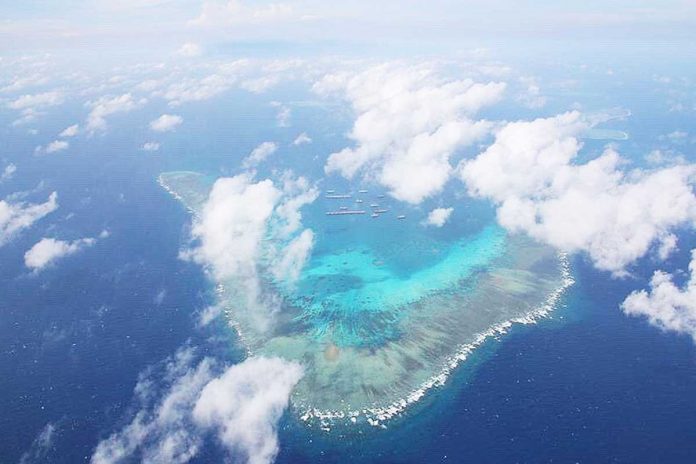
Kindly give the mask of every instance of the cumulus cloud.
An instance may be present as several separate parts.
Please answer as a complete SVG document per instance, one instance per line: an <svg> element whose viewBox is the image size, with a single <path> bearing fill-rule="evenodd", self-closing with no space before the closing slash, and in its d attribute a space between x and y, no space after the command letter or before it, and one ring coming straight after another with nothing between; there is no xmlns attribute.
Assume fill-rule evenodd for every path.
<svg viewBox="0 0 696 464"><path fill-rule="evenodd" d="M429 214L425 222L428 226L429 225L437 227L442 227L449 219L451 215L455 208L450 207L448 208L437 208L432 210Z"/></svg>
<svg viewBox="0 0 696 464"><path fill-rule="evenodd" d="M42 218L58 208L57 193L53 191L45 203L36 204L18 203L11 203L5 200L0 200L0 246L3 246L16 236L20 231L29 227Z"/></svg>
<svg viewBox="0 0 696 464"><path fill-rule="evenodd" d="M157 370L151 369L142 375L135 389L139 409L129 424L98 444L91 458L92 464L109 464L122 462L138 455L143 462L187 463L198 454L207 435L212 433L234 461L255 464L267 464L273 461L278 452L277 423L288 405L292 389L302 376L303 370L299 364L276 358L253 357L233 366L224 366L209 356L198 361L192 348L180 350L166 362L161 378L156 378Z"/></svg>
<svg viewBox="0 0 696 464"><path fill-rule="evenodd" d="M193 414L195 422L201 426L216 430L218 438L223 445L232 452L241 452L244 460L251 464L263 464L272 462L278 453L277 424L288 404L291 391L304 374L300 364L288 362L278 358L267 358L259 357L249 359L242 363L231 367L221 376L208 383L202 391L194 407Z"/></svg>
<svg viewBox="0 0 696 464"><path fill-rule="evenodd" d="M312 143L312 139L306 134L308 133L303 132L297 136L293 142L293 145L297 146L305 144L309 144Z"/></svg>
<svg viewBox="0 0 696 464"><path fill-rule="evenodd" d="M269 156L277 151L278 147L276 143L267 141L260 144L244 159L242 164L244 168L248 168L256 166L262 162Z"/></svg>
<svg viewBox="0 0 696 464"><path fill-rule="evenodd" d="M690 277L683 287L679 287L674 281L673 275L660 271L656 271L651 278L649 291L643 290L631 293L622 304L623 311L628 315L647 318L650 323L665 330L688 334L696 343L696 249L691 252L692 257L689 266Z"/></svg>
<svg viewBox="0 0 696 464"><path fill-rule="evenodd" d="M67 138L76 136L79 132L79 124L75 124L68 127L62 131L59 135L59 137Z"/></svg>
<svg viewBox="0 0 696 464"><path fill-rule="evenodd" d="M153 130L159 132L165 132L172 131L183 122L183 118L179 115L163 114L158 118L150 122L149 126Z"/></svg>
<svg viewBox="0 0 696 464"><path fill-rule="evenodd" d="M157 142L147 142L142 145L141 149L144 151L158 151L161 145Z"/></svg>
<svg viewBox="0 0 696 464"><path fill-rule="evenodd" d="M288 262L287 270L300 261L299 244L291 250L296 258L286 258L288 241L292 240L301 226L300 208L316 199L318 192L303 178L296 179L287 174L280 189L269 178L256 182L250 174L241 174L235 177L218 179L213 186L210 195L192 229L192 235L199 241L199 245L183 253L182 257L187 258L206 266L218 281L232 279L239 284L238 294L246 301L250 316L259 330L270 329L273 314L278 308L274 295L264 291L260 276L260 259L262 254L273 263ZM291 278L294 274L288 270L286 275ZM263 239L270 237L276 238L272 241Z"/></svg>
<svg viewBox="0 0 696 464"><path fill-rule="evenodd" d="M230 178L220 178L215 183L198 221L194 225L192 232L193 236L201 240L201 246L193 250L192 258L204 264L210 264L217 280L221 280L234 276L256 274L255 264L258 258L260 244L266 231L266 224L282 194L269 179L254 183L250 175L243 174Z"/></svg>
<svg viewBox="0 0 696 464"><path fill-rule="evenodd" d="M25 253L24 258L25 266L37 272L63 258L74 254L87 247L94 245L97 239L91 238L84 238L72 241L57 240L52 238L44 238L35 244Z"/></svg>
<svg viewBox="0 0 696 464"><path fill-rule="evenodd" d="M133 110L144 104L146 100L142 99L136 101L130 93L126 93L119 96L113 97L104 96L93 102L88 103L91 109L86 122L86 128L91 132L106 129L106 117L113 114L128 112Z"/></svg>
<svg viewBox="0 0 696 464"><path fill-rule="evenodd" d="M187 42L182 45L177 51L177 55L188 58L196 57L201 55L203 51L201 45L191 42Z"/></svg>
<svg viewBox="0 0 696 464"><path fill-rule="evenodd" d="M481 108L499 101L506 84L494 82L483 84L467 79L453 80L437 76L434 69L424 65L408 67L397 64L387 64L356 74L337 74L327 75L314 85L314 90L323 96L337 92L344 94L357 114L355 122L349 136L357 145L353 148L346 148L329 156L325 169L327 173L337 172L349 179L360 173L371 180L375 180L389 189L390 195L400 200L415 204L440 192L451 177L454 169L449 160L455 151L470 144L488 134L493 125L486 121L474 121L469 118Z"/></svg>
<svg viewBox="0 0 696 464"><path fill-rule="evenodd" d="M696 199L692 187L696 170L696 165L679 165L652 171L634 170L626 173L622 168L625 162L614 149L608 148L597 158L583 164L573 163L581 147L577 137L588 126L579 113L569 112L555 117L525 122L511 122L497 132L495 142L473 160L463 161L460 167L461 176L471 195L491 199L497 206L498 223L512 232L524 232L537 239L568 252L585 251L599 269L610 271L617 275L624 273L627 266L650 251L652 246L669 245L674 239L671 230L682 225L694 224L696 220Z"/></svg>
<svg viewBox="0 0 696 464"><path fill-rule="evenodd" d="M12 163L8 163L0 174L0 183L12 179L17 169L16 165Z"/></svg>

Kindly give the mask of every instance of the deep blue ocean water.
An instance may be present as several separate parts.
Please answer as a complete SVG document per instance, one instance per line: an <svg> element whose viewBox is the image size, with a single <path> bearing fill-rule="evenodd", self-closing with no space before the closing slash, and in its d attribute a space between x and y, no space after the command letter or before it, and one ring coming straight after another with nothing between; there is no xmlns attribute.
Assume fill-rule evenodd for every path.
<svg viewBox="0 0 696 464"><path fill-rule="evenodd" d="M185 209L154 182L159 172L176 169L195 169L220 175L235 173L239 160L261 140L292 141L303 123L319 132L341 133L350 120L339 118L332 126L308 109L294 109L297 129L287 130L268 125L275 111L240 92L215 105L203 103L187 108L185 128L164 138L160 153L146 154L137 149L148 137L134 140L133 131L159 114L158 107L111 120L109 134L75 141L68 156L33 156L34 145L45 141L18 134L2 119L2 139L10 142L6 157L20 167L14 180L0 185L0 197L19 190L37 189L27 199L43 202L51 191L58 190L61 207L0 251L0 462L18 462L47 423L57 425L52 447L36 462L71 463L87 461L98 441L127 421L138 374L188 344L199 347L201 352L231 360L241 359L231 331L222 324L197 329L197 313L213 301L209 283L198 266L177 259L178 250L187 241L190 218ZM656 263L647 259L635 269L636 278L617 280L597 271L580 257L573 260L574 286L569 289L553 318L533 326L518 326L501 339L488 341L448 381L384 430L369 428L335 429L328 433L308 428L288 413L280 428L280 463L327 462L417 463L424 462L694 462L696 458L696 349L690 337L662 333L641 320L624 317L617 307L629 291L644 287ZM97 235L106 228L111 236L34 277L23 266L23 252L45 235L68 239ZM650 124L653 101L633 103L634 118L624 124L633 137L621 146L635 150L675 125L666 117ZM42 122L41 133L53 134L83 114L78 105L66 109L63 119ZM678 254L667 263L668 270L685 268L696 237L684 236ZM341 146L341 135L314 143L308 150L321 154ZM220 462L223 456L212 441L194 462ZM295 165L303 154L284 147L277 165ZM603 144L588 141L588 154L600 149ZM319 174L321 162L303 172ZM598 102L598 108L618 102Z"/></svg>

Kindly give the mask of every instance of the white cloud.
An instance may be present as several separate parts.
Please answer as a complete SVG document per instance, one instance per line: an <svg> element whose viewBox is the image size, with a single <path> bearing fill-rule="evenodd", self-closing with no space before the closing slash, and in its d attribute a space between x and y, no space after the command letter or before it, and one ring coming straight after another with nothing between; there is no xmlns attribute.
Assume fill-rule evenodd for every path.
<svg viewBox="0 0 696 464"><path fill-rule="evenodd" d="M19 464L29 464L43 461L45 462L48 454L54 445L55 436L58 428L56 424L48 422L43 428L33 441L29 450L23 453L19 461Z"/></svg>
<svg viewBox="0 0 696 464"><path fill-rule="evenodd" d="M60 140L56 140L48 144L46 148L46 153L52 153L64 150L68 148L69 146L69 142Z"/></svg>
<svg viewBox="0 0 696 464"><path fill-rule="evenodd" d="M188 58L200 56L203 52L202 47L198 44L191 42L187 42L182 45L177 51L177 55Z"/></svg>
<svg viewBox="0 0 696 464"><path fill-rule="evenodd" d="M385 64L354 75L346 74L327 75L313 86L318 94L327 95L337 91L344 93L358 115L349 136L356 142L356 148L346 148L330 155L325 167L326 173L337 172L350 179L359 173L384 185L393 197L411 203L417 203L440 192L453 173L450 158L456 150L468 145L488 134L493 124L485 121L474 122L469 117L483 107L499 101L505 88L505 84L492 82L485 85L468 80L450 80L437 76L432 68L425 65L408 67L397 64Z"/></svg>
<svg viewBox="0 0 696 464"><path fill-rule="evenodd" d="M244 89L249 91L253 93L259 94L264 92L270 88L274 86L280 81L280 77L276 75L272 76L264 76L252 79L245 80L239 85Z"/></svg>
<svg viewBox="0 0 696 464"><path fill-rule="evenodd" d="M172 131L183 122L183 118L181 116L168 114L163 114L158 118L150 122L149 126L153 130L159 132L163 132Z"/></svg>
<svg viewBox="0 0 696 464"><path fill-rule="evenodd" d="M293 145L298 146L304 144L308 144L312 143L312 139L307 135L308 134L304 132L300 134L299 134L293 142Z"/></svg>
<svg viewBox="0 0 696 464"><path fill-rule="evenodd" d="M194 225L192 234L201 240L201 246L194 250L192 257L198 262L211 265L217 280L222 280L233 276L256 275L255 265L258 257L259 247L266 230L266 224L282 194L268 179L255 183L249 175L242 174L231 178L221 178L216 181L198 221Z"/></svg>
<svg viewBox="0 0 696 464"><path fill-rule="evenodd" d="M142 145L141 149L144 151L158 151L161 145L157 142L147 142Z"/></svg>
<svg viewBox="0 0 696 464"><path fill-rule="evenodd" d="M279 105L278 111L276 115L276 120L279 127L289 127L290 125L291 109L284 105Z"/></svg>
<svg viewBox="0 0 696 464"><path fill-rule="evenodd" d="M162 83L161 80L153 79L147 79L137 84L135 88L140 91L145 92L151 92L159 88Z"/></svg>
<svg viewBox="0 0 696 464"><path fill-rule="evenodd" d="M72 241L64 241L51 238L43 238L29 249L24 256L25 266L35 271L39 271L50 265L54 264L57 260L74 254L87 247L94 245L97 241L93 238L84 238Z"/></svg>
<svg viewBox="0 0 696 464"><path fill-rule="evenodd" d="M25 94L7 103L8 108L20 111L21 115L17 120L13 121L12 125L16 126L32 122L39 116L44 114L41 110L48 107L62 104L64 100L64 94L59 91L50 91L37 94Z"/></svg>
<svg viewBox="0 0 696 464"><path fill-rule="evenodd" d="M259 277L260 256L268 256L273 263L289 262L288 269L300 262L298 244L294 250L296 258L284 258L287 252L286 242L292 239L301 226L300 208L315 199L319 193L303 178L295 179L288 175L284 177L282 189L277 188L270 179L255 182L250 174L243 174L230 178L220 178L214 184L204 208L192 229L192 236L200 241L200 245L183 253L182 257L191 259L207 267L216 280L234 281L238 283L240 297L245 299L253 322L259 330L267 330L272 325L272 315L278 309L275 296L263 291ZM273 241L263 240L269 236L278 239ZM285 276L291 278L294 274L289 270Z"/></svg>
<svg viewBox="0 0 696 464"><path fill-rule="evenodd" d="M165 99L169 101L170 106L177 106L186 102L207 100L229 89L235 79L234 77L224 76L217 74L212 74L203 78L189 78L170 85L162 95Z"/></svg>
<svg viewBox="0 0 696 464"><path fill-rule="evenodd" d="M688 281L681 288L674 283L672 275L661 271L656 271L652 277L649 291L643 290L631 293L622 304L623 311L628 315L647 318L650 323L665 330L688 334L696 343L696 250L691 251L692 258L689 267L690 275Z"/></svg>
<svg viewBox="0 0 696 464"><path fill-rule="evenodd" d="M192 409L203 387L214 377L212 360L207 357L194 366L194 352L190 349L178 350L175 356L168 360L163 378L168 381L165 390L160 397L156 397L157 388L162 381L156 378L151 378L151 373L142 374L135 388L136 395L142 404L132 421L119 431L99 442L91 458L91 464L114 464L123 462L138 452L142 454L142 462L186 463L197 454L201 445L201 436L190 418Z"/></svg>
<svg viewBox="0 0 696 464"><path fill-rule="evenodd" d="M657 254L660 260L665 260L677 249L678 237L672 233L668 233L663 237L661 238L661 242L658 247Z"/></svg>
<svg viewBox="0 0 696 464"><path fill-rule="evenodd" d="M536 79L529 77L523 77L519 80L525 88L524 92L516 99L530 109L538 109L544 106L547 101L546 97L541 94L541 91Z"/></svg>
<svg viewBox="0 0 696 464"><path fill-rule="evenodd" d="M221 376L206 385L196 403L192 414L196 423L204 427L215 429L220 442L232 452L241 452L244 461L250 464L267 464L273 461L278 452L277 424L288 404L291 391L303 374L302 368L299 364L288 362L278 358L260 358L249 358L242 363L231 367Z"/></svg>
<svg viewBox="0 0 696 464"><path fill-rule="evenodd" d="M283 196L281 202L277 205L276 210L277 215L274 218L275 222L273 227L277 234L282 239L286 239L299 230L302 226L302 216L300 211L304 206L312 203L318 196L318 190L310 184L308 180L304 177L294 177L290 171L284 172L281 179Z"/></svg>
<svg viewBox="0 0 696 464"><path fill-rule="evenodd" d="M65 150L69 147L69 142L64 140L56 140L51 142L47 145L45 147L41 146L37 146L34 153L45 153L49 154L54 153Z"/></svg>
<svg viewBox="0 0 696 464"><path fill-rule="evenodd" d="M649 252L652 246L673 242L672 229L682 225L694 224L696 220L696 198L692 188L696 165L680 165L653 171L622 171L621 167L625 162L614 149L607 148L601 156L584 164L572 163L581 147L577 137L587 126L578 112L570 112L555 117L527 122L512 122L498 131L495 142L476 158L462 163L461 176L471 195L491 199L497 206L498 223L512 232L524 232L537 239L568 252L586 251L598 268L621 275L628 265Z"/></svg>
<svg viewBox="0 0 696 464"><path fill-rule="evenodd" d="M455 208L450 207L448 208L437 208L432 210L429 214L425 222L427 225L431 225L437 227L442 227L449 219L451 215Z"/></svg>
<svg viewBox="0 0 696 464"><path fill-rule="evenodd" d="M37 221L58 208L57 193L53 192L45 203L37 204L15 203L11 203L5 200L0 200L0 246L6 244L17 234L22 230L31 226Z"/></svg>
<svg viewBox="0 0 696 464"><path fill-rule="evenodd" d="M162 306L161 305L166 297L167 293L166 289L161 289L155 296L153 299L153 303L158 306Z"/></svg>
<svg viewBox="0 0 696 464"><path fill-rule="evenodd" d="M688 137L688 133L684 131L676 130L666 135L665 138L672 142L673 143L683 143L686 139Z"/></svg>
<svg viewBox="0 0 696 464"><path fill-rule="evenodd" d="M685 164L686 162L685 158L680 154L676 152L669 150L663 150L655 149L648 153L644 158L648 163L654 166L662 165L666 165Z"/></svg>
<svg viewBox="0 0 696 464"><path fill-rule="evenodd" d="M91 464L114 464L137 457L144 462L185 463L196 457L203 445L205 437L213 433L234 462L247 462L251 464L270 464L278 452L277 424L288 404L291 391L302 375L302 368L298 364L277 358L254 357L229 367L220 366L216 360L208 357L198 361L192 348L186 348L179 351L167 361L160 378L155 377L157 370L150 368L142 375L134 391L140 404L137 412L129 424L99 443L91 458Z"/></svg>
<svg viewBox="0 0 696 464"><path fill-rule="evenodd" d="M17 169L15 164L11 163L10 163L5 166L5 167L0 175L0 183L12 179Z"/></svg>
<svg viewBox="0 0 696 464"><path fill-rule="evenodd" d="M40 108L59 105L64 101L64 96L62 92L58 91L51 91L38 94L25 94L8 103L7 106L12 109L19 110L23 110Z"/></svg>
<svg viewBox="0 0 696 464"><path fill-rule="evenodd" d="M59 137L63 137L65 138L69 137L73 137L79 133L79 124L75 124L68 127L62 131L59 135Z"/></svg>
<svg viewBox="0 0 696 464"><path fill-rule="evenodd" d="M276 143L267 141L260 144L243 160L242 164L244 168L255 167L263 161L269 156L277 151L278 147Z"/></svg>
<svg viewBox="0 0 696 464"><path fill-rule="evenodd" d="M106 127L106 117L113 114L132 111L145 103L144 99L136 101L129 92L115 97L110 97L104 96L93 102L87 104L92 108L87 118L86 125L87 129L91 132L98 130L104 130Z"/></svg>
<svg viewBox="0 0 696 464"><path fill-rule="evenodd" d="M272 265L272 272L275 278L290 285L294 284L299 278L300 274L306 263L311 253L314 243L314 232L310 229L306 229L286 245L283 253L276 262Z"/></svg>
<svg viewBox="0 0 696 464"><path fill-rule="evenodd" d="M35 73L30 75L22 76L17 76L7 85L1 88L0 92L13 92L21 90L27 87L31 87L46 84L49 80L47 76L41 73Z"/></svg>
<svg viewBox="0 0 696 464"><path fill-rule="evenodd" d="M200 312L198 319L198 327L204 327L208 325L223 313L223 307L219 305L212 305L207 307Z"/></svg>
<svg viewBox="0 0 696 464"><path fill-rule="evenodd" d="M272 3L261 6L248 6L240 0L229 0L224 2L216 1L207 1L203 3L202 11L198 17L190 22L191 25L202 27L212 27L229 26L237 24L258 24L276 21L281 21L293 17L293 12L292 7L286 3Z"/></svg>

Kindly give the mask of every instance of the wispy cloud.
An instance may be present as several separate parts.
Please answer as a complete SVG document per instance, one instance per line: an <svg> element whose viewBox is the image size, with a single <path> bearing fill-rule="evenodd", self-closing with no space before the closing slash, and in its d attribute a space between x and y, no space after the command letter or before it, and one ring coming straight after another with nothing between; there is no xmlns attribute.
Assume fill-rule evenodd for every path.
<svg viewBox="0 0 696 464"><path fill-rule="evenodd" d="M10 180L14 175L17 170L17 168L15 164L11 163L8 163L4 168L0 174L0 183Z"/></svg>
<svg viewBox="0 0 696 464"><path fill-rule="evenodd" d="M278 148L277 144L273 142L263 142L254 149L243 161L242 165L246 169L257 166L258 164L262 162L269 156L276 152Z"/></svg>
<svg viewBox="0 0 696 464"><path fill-rule="evenodd" d="M22 230L32 226L36 222L58 208L57 193L53 191L45 203L36 204L32 204L20 202L13 203L6 200L0 200L0 247L6 244L12 239Z"/></svg>
<svg viewBox="0 0 696 464"><path fill-rule="evenodd" d="M141 456L144 462L170 462L185 463L197 456L207 435L214 434L232 460L254 464L267 464L273 461L278 451L277 423L288 405L291 390L304 374L301 365L277 358L254 357L229 367L210 357L199 359L192 348L187 347L180 350L164 363L164 370L151 368L142 374L135 390L138 408L130 423L98 444L91 458L92 464L110 464L120 462L136 455Z"/></svg>
<svg viewBox="0 0 696 464"><path fill-rule="evenodd" d="M45 153L50 154L66 150L70 145L68 141L62 140L56 140L51 142L45 146L37 146L34 151L38 154Z"/></svg>
<svg viewBox="0 0 696 464"><path fill-rule="evenodd" d="M54 445L55 438L58 431L58 426L54 423L49 422L43 428L36 437L32 443L30 449L23 453L19 460L19 464L31 464L37 462L45 461L50 451Z"/></svg>
<svg viewBox="0 0 696 464"><path fill-rule="evenodd" d="M89 132L94 132L100 130L105 130L107 126L106 122L106 118L111 115L118 113L122 113L129 112L139 107L145 103L145 99L136 100L130 93L126 93L119 96L112 97L104 96L95 101L87 103L91 110L86 121L86 127Z"/></svg>
<svg viewBox="0 0 696 464"><path fill-rule="evenodd" d="M293 142L293 145L297 146L305 144L309 144L312 143L312 139L306 134L308 133L303 132L297 136Z"/></svg>

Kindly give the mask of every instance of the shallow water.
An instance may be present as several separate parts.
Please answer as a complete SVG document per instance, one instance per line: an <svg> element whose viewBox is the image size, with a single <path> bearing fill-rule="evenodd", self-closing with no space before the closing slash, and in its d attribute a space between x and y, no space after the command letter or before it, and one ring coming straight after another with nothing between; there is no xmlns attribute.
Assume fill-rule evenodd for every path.
<svg viewBox="0 0 696 464"><path fill-rule="evenodd" d="M217 283L220 302L251 352L300 361L305 367L305 375L293 394L293 405L304 419L319 418L327 427L332 420L379 422L398 414L432 387L443 382L454 366L487 337L506 329L510 321L528 321L549 309L549 302L569 281L563 262L553 250L520 236L510 236L493 223L476 223L467 229L465 235L441 235L413 220L397 220L398 212L389 210L376 218L368 216L325 216L323 210L356 201L354 197L339 200L326 198L311 207L302 223L315 231L318 240L313 254L294 286L275 281L263 263L258 266L263 293L282 305L271 329L259 329L257 312L246 306L243 283L234 278ZM192 172L162 173L159 183L195 213L201 208L212 180ZM389 209L381 195L363 193L365 203ZM270 235L262 246L268 246L279 239Z"/></svg>

